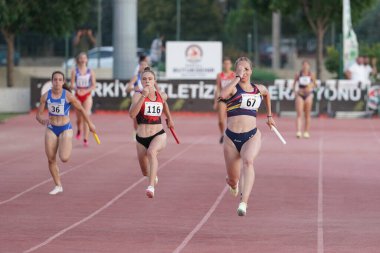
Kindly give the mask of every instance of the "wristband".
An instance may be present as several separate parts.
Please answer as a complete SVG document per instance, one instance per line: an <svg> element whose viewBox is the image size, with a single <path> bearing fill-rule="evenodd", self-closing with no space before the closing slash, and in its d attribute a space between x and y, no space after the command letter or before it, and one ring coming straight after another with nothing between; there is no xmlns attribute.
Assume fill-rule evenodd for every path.
<svg viewBox="0 0 380 253"><path fill-rule="evenodd" d="M267 115L267 119L268 118L272 117L272 115Z"/></svg>
<svg viewBox="0 0 380 253"><path fill-rule="evenodd" d="M239 78L241 81L242 78L240 76L236 75L235 77Z"/></svg>

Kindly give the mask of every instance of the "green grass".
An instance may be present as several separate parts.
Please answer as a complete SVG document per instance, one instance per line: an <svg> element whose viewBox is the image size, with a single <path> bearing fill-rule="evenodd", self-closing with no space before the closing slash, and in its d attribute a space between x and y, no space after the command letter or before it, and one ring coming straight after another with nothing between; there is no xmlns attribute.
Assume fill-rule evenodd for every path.
<svg viewBox="0 0 380 253"><path fill-rule="evenodd" d="M254 68L253 73L253 79L259 81L274 81L277 77L275 73L270 71L258 68Z"/></svg>
<svg viewBox="0 0 380 253"><path fill-rule="evenodd" d="M17 116L21 114L16 113L0 113L0 123L2 123L11 118Z"/></svg>

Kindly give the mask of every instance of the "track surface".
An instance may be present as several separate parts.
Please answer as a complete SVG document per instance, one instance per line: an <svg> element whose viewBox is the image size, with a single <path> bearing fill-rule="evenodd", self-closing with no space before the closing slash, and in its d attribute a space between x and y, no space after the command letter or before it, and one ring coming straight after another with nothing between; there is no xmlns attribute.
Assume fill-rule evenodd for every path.
<svg viewBox="0 0 380 253"><path fill-rule="evenodd" d="M63 195L51 196L46 194L54 187L48 171L43 142L44 129L34 119L34 115L19 116L0 125L0 253L23 252L69 253L98 252L168 253L177 252L198 253L242 252L321 253L380 252L380 246L380 127L380 120L349 120L313 119L312 139L295 139L294 119L276 118L278 127L289 143L285 146L266 128L263 118L259 118L259 127L264 135L261 153L255 163L256 181L246 217L238 217L236 211L238 200L229 195L225 186L225 171L222 148L218 143L216 117L212 115L175 116L176 130L182 142L179 146L168 133L168 147L159 156L159 183L156 189L156 198L152 200L145 197L146 180L142 178L136 157L135 145L132 140L132 122L126 115L93 115L102 144L97 146L92 139L89 148L83 148L79 141L73 139L73 154L68 164L59 163L64 189Z"/></svg>

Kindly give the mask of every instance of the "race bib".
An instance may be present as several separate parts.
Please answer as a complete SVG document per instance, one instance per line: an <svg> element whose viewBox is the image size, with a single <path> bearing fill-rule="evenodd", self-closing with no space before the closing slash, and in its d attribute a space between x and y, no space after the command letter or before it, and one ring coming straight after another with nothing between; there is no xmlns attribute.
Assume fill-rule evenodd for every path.
<svg viewBox="0 0 380 253"><path fill-rule="evenodd" d="M161 116L163 108L163 104L159 102L145 102L145 106L144 115L147 116Z"/></svg>
<svg viewBox="0 0 380 253"><path fill-rule="evenodd" d="M307 85L311 83L311 77L309 76L303 76L299 77L299 84L303 85Z"/></svg>
<svg viewBox="0 0 380 253"><path fill-rule="evenodd" d="M87 88L91 85L89 85L90 81L89 83L89 79L88 75L84 76L78 76L77 79L76 84L77 88Z"/></svg>
<svg viewBox="0 0 380 253"><path fill-rule="evenodd" d="M261 98L260 94L242 94L242 101L240 107L240 108L250 110L257 110L259 107L261 103Z"/></svg>
<svg viewBox="0 0 380 253"><path fill-rule="evenodd" d="M64 104L55 103L52 103L48 104L48 109L51 114L59 116L64 116Z"/></svg>

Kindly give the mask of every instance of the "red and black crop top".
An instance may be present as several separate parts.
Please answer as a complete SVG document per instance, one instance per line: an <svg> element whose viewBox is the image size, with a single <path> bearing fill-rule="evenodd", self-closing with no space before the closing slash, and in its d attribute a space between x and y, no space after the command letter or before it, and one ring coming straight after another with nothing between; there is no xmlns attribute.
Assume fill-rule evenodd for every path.
<svg viewBox="0 0 380 253"><path fill-rule="evenodd" d="M156 101L152 101L147 97L145 98L140 110L136 118L138 124L161 124L161 115L163 111L163 104L164 102L160 94L156 90Z"/></svg>

